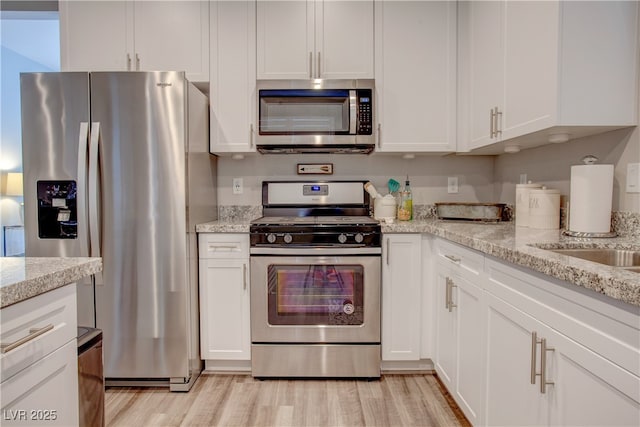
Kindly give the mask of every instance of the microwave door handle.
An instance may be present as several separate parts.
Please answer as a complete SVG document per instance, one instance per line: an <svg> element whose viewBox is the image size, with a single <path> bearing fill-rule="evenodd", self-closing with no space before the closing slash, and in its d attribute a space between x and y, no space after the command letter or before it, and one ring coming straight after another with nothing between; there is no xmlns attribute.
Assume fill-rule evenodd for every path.
<svg viewBox="0 0 640 427"><path fill-rule="evenodd" d="M349 135L356 135L357 121L357 95L356 90L349 90L349 112L350 116L349 123L350 121L349 128Z"/></svg>
<svg viewBox="0 0 640 427"><path fill-rule="evenodd" d="M88 182L89 196L89 219L91 250L90 257L101 257L100 226L100 216L98 211L99 207L99 162L99 149L101 136L100 133L100 122L93 122L91 128L89 150L89 178ZM95 273L95 284L100 285L104 284L102 277L102 273Z"/></svg>

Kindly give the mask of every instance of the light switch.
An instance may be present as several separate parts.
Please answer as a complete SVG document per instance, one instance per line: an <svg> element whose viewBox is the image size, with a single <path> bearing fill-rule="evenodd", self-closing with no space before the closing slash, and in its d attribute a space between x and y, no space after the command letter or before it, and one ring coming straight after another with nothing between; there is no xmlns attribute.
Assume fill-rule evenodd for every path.
<svg viewBox="0 0 640 427"><path fill-rule="evenodd" d="M458 193L458 177L448 177L448 193Z"/></svg>
<svg viewBox="0 0 640 427"><path fill-rule="evenodd" d="M626 193L640 193L640 163L630 163L627 165L626 188Z"/></svg>

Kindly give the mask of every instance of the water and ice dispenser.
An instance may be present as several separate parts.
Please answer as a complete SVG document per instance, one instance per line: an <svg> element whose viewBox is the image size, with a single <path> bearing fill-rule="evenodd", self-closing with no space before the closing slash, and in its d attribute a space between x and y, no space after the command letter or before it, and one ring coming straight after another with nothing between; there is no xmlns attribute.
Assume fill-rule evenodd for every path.
<svg viewBox="0 0 640 427"><path fill-rule="evenodd" d="M47 239L73 239L77 238L77 190L76 181L65 180L59 181L44 180L37 182L38 212L38 234L40 238Z"/></svg>

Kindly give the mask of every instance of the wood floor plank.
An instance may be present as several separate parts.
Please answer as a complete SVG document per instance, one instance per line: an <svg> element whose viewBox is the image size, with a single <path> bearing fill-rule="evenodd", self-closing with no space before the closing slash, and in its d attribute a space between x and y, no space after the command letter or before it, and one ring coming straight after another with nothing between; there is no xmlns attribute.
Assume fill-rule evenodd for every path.
<svg viewBox="0 0 640 427"><path fill-rule="evenodd" d="M205 373L198 379L189 393L173 393L161 388L107 388L106 399L106 426L270 426L350 426L468 426L466 420L458 414L442 392L437 379L431 374L385 375L379 381L341 380L283 380L272 379L261 381L245 375L221 375Z"/></svg>

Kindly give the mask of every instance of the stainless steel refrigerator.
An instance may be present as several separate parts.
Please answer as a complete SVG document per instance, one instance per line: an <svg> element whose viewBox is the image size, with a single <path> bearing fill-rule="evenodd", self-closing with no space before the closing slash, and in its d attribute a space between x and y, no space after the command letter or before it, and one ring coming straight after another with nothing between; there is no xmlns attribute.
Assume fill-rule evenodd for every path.
<svg viewBox="0 0 640 427"><path fill-rule="evenodd" d="M208 150L208 99L179 72L63 72L59 73L26 73L21 75L21 94L26 250L26 256L100 256L103 260L103 272L90 281L78 283L79 324L102 329L104 341L104 372L108 384L169 384L172 390L189 390L201 370L199 344L197 250L195 224L215 219L217 215L216 186L216 159Z"/></svg>

